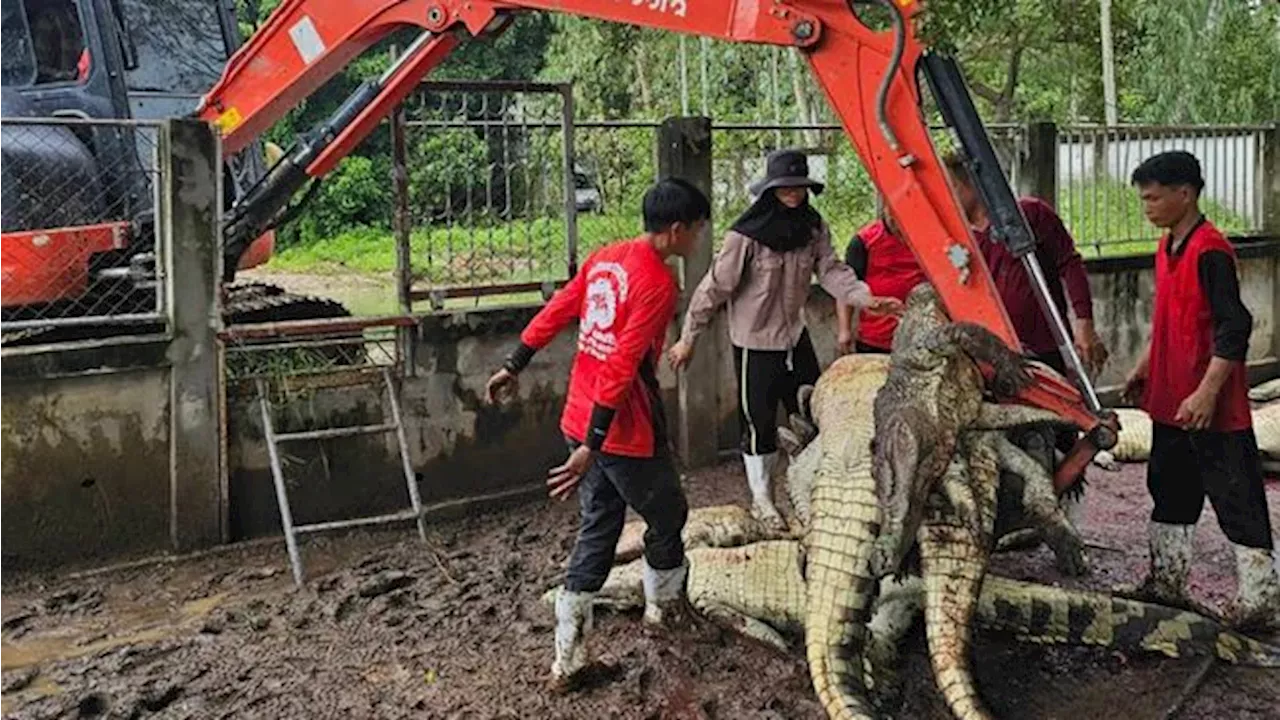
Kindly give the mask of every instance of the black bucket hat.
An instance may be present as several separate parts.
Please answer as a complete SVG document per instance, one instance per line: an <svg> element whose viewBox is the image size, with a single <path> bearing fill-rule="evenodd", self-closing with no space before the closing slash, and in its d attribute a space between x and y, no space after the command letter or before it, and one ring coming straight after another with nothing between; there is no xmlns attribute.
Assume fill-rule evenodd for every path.
<svg viewBox="0 0 1280 720"><path fill-rule="evenodd" d="M766 163L766 177L751 183L750 192L757 197L770 189L782 187L809 187L815 194L821 194L825 188L824 184L809 177L809 169L806 155L798 150L784 149L769 154Z"/></svg>

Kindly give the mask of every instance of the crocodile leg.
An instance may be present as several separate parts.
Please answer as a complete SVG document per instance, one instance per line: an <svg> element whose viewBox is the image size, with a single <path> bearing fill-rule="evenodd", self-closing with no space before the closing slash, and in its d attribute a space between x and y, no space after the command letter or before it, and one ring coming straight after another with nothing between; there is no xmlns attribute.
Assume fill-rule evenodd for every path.
<svg viewBox="0 0 1280 720"><path fill-rule="evenodd" d="M996 452L1000 468L1021 480L1018 504L1026 520L1034 524L1055 555L1059 569L1066 575L1083 575L1088 567L1083 542L1061 506L1053 490L1052 478L1042 465L1002 434L990 433L987 438Z"/></svg>
<svg viewBox="0 0 1280 720"><path fill-rule="evenodd" d="M991 383L997 394L1010 398L1033 383L1027 359L1013 350L985 327L972 323L949 323L931 331L924 339L924 346L935 353L947 347L957 347L976 362L990 364L995 372Z"/></svg>
<svg viewBox="0 0 1280 720"><path fill-rule="evenodd" d="M752 617L728 605L715 603L708 603L698 609L710 619L732 631L784 653L790 652L791 647L779 632L764 621Z"/></svg>
<svg viewBox="0 0 1280 720"><path fill-rule="evenodd" d="M864 682L879 709L886 714L893 714L900 708L903 697L903 690L898 649L903 639L921 614L924 604L923 581L920 577L912 576L901 579L887 578L883 580L872 618L868 624L868 638L864 661Z"/></svg>
<svg viewBox="0 0 1280 720"><path fill-rule="evenodd" d="M970 429L991 430L1004 430L1035 425L1043 425L1079 429L1075 424L1054 413L1033 407L1018 405L1009 405L983 402L976 420L970 425Z"/></svg>
<svg viewBox="0 0 1280 720"><path fill-rule="evenodd" d="M920 531L921 566L925 582L925 623L927 644L936 682L954 716L960 720L986 720L992 717L982 702L973 682L970 665L971 621L977 605L987 561L990 533L982 530L992 527L999 474L995 450L983 435L969 434L961 439L956 458L944 476L942 497L935 496L928 516Z"/></svg>

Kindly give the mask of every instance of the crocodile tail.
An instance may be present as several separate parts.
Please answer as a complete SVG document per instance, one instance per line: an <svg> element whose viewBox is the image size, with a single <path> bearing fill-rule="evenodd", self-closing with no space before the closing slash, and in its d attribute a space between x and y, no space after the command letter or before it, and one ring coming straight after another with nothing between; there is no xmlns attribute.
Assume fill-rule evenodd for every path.
<svg viewBox="0 0 1280 720"><path fill-rule="evenodd" d="M822 463L814 484L805 568L808 590L805 624L806 651L812 682L819 700L831 719L850 720L875 717L862 681L862 658L870 609L875 583L869 572L871 550L878 531L878 511L868 452L859 453L860 461L846 473L838 458L841 453L824 448Z"/></svg>
<svg viewBox="0 0 1280 720"><path fill-rule="evenodd" d="M921 566L925 590L925 627L930 660L937 685L957 720L990 720L992 716L978 695L970 664L973 616L977 607L987 563L987 544L970 518L989 514L994 498L988 497L998 474L993 454L976 447L967 453L970 465L954 462L942 479L943 489L949 501L931 509L919 532Z"/></svg>
<svg viewBox="0 0 1280 720"><path fill-rule="evenodd" d="M1062 589L988 575L983 585L977 620L984 626L1013 633L1022 640L1046 644L1072 644L1145 650L1176 658L1212 655L1229 664L1280 669L1280 647L1250 638L1207 616L1167 606L1119 597L1106 593Z"/></svg>

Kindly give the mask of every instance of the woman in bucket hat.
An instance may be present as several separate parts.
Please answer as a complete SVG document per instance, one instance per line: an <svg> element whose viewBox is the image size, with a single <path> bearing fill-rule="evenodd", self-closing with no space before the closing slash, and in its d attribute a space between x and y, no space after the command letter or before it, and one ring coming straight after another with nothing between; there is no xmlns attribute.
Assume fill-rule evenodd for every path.
<svg viewBox="0 0 1280 720"><path fill-rule="evenodd" d="M833 252L828 225L809 201L809 193L821 194L824 184L810 178L806 155L798 150L776 150L767 158L766 175L749 188L758 199L733 223L712 266L693 293L679 340L670 350L669 359L676 371L684 367L692 356L694 344L721 305L728 304L728 323L738 381L740 422L743 429L742 452L752 499L752 514L777 529L786 526L772 501L771 478L777 455L775 418L779 401L796 413L798 387L816 382L821 371L802 315L814 274L823 288L839 301L873 313L901 313L901 302L893 298L873 297L869 289Z"/></svg>

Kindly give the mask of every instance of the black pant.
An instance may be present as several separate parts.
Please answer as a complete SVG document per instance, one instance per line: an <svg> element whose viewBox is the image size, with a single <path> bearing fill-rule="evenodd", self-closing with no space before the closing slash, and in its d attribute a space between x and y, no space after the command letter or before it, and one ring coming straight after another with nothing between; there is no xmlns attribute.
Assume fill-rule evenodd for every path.
<svg viewBox="0 0 1280 720"><path fill-rule="evenodd" d="M580 503L580 527L563 586L572 592L596 592L602 587L614 563L616 546L624 524L627 506L633 508L647 524L644 540L644 555L649 566L657 570L678 568L684 562L684 547L681 535L688 515L688 505L680 483L679 475L666 449L660 449L653 458L638 458L598 453L591 467L581 479L577 490ZM579 444L570 440L570 449Z"/></svg>
<svg viewBox="0 0 1280 720"><path fill-rule="evenodd" d="M889 354L891 349L879 348L865 343L859 340L855 340L855 351L859 354Z"/></svg>
<svg viewBox="0 0 1280 720"><path fill-rule="evenodd" d="M783 404L789 413L798 412L797 392L800 386L817 382L821 371L806 328L792 350L753 350L734 346L734 361L738 384L739 422L743 432L742 453L750 455L763 455L777 450L777 434L776 415L779 402Z"/></svg>
<svg viewBox="0 0 1280 720"><path fill-rule="evenodd" d="M1255 435L1252 429L1230 432L1192 431L1153 422L1152 446L1148 465L1147 484L1154 503L1151 519L1160 523L1191 525L1198 521L1206 495L1212 504L1223 532L1232 543L1257 548L1272 548L1271 527Z"/></svg>

